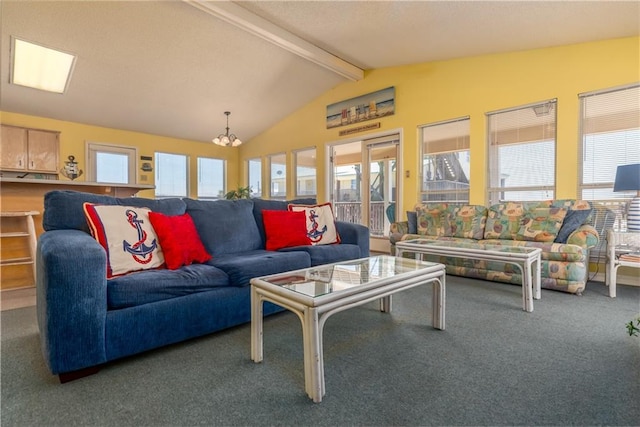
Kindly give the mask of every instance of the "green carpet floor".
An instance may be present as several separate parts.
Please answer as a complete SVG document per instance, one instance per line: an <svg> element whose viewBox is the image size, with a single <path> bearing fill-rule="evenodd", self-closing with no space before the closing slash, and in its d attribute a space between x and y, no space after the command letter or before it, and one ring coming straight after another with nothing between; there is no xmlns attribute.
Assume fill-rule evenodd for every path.
<svg viewBox="0 0 640 427"><path fill-rule="evenodd" d="M297 316L287 312L267 317L264 328L264 363L256 364L250 360L250 328L246 325L107 364L98 374L62 385L47 371L41 354L34 307L1 312L1 426L94 426L303 425L344 426L437 425L640 425L640 338L628 337L624 324L640 313L640 287L619 286L617 299L609 298L604 284L590 281L583 297L544 290L532 314L521 310L521 287L449 276L447 282L446 331L431 328L430 286L418 287L395 295L392 314L381 313L373 303L336 314L328 320L324 333L326 396L321 404L312 403L304 392L301 326Z"/></svg>

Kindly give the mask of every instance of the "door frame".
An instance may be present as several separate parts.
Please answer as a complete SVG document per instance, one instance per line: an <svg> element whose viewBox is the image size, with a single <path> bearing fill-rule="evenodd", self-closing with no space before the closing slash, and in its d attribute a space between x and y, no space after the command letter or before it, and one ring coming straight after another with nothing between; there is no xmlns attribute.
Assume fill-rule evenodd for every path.
<svg viewBox="0 0 640 427"><path fill-rule="evenodd" d="M398 139L396 165L397 174L396 187L396 221L400 220L401 207L403 206L403 159L403 141L404 137L402 128L396 128L364 135L359 137L355 137L333 140L325 143L325 158L329 160L325 164L325 200L333 202L333 192L332 181L333 171L331 158L333 146L351 143L360 142L364 143L364 140L384 137L398 134ZM370 237L370 248L372 251L389 253L390 247L390 243L388 237ZM366 188L361 181L361 191L363 202L363 217L361 220L366 227L369 221L369 216L368 212L369 204L367 193L362 193ZM369 176L365 176L365 169L369 171L368 160L369 151L362 147L361 163L363 166L363 179L369 184Z"/></svg>

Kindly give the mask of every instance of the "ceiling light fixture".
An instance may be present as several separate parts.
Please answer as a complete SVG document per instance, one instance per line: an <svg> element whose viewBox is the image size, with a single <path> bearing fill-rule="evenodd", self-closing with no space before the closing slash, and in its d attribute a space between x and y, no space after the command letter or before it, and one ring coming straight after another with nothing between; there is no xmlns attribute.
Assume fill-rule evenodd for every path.
<svg viewBox="0 0 640 427"><path fill-rule="evenodd" d="M65 92L69 82L71 73L75 62L76 56L12 37L12 60L10 78L10 83L60 94Z"/></svg>
<svg viewBox="0 0 640 427"><path fill-rule="evenodd" d="M226 132L213 139L212 142L218 145L223 146L230 146L235 147L241 145L242 141L235 136L235 134L229 134L229 129L230 131L228 120L231 113L228 111L223 112L227 117Z"/></svg>

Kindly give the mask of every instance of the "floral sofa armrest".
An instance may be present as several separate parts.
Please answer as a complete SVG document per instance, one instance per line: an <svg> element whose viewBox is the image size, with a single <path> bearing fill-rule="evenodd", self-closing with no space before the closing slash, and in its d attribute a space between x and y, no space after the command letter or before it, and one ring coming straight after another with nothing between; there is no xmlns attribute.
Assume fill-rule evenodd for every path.
<svg viewBox="0 0 640 427"><path fill-rule="evenodd" d="M390 224L390 233L397 234L408 234L409 230L409 225L408 221L398 221L400 222L395 222Z"/></svg>
<svg viewBox="0 0 640 427"><path fill-rule="evenodd" d="M577 245L589 249L597 246L600 240L599 235L596 229L592 226L587 224L583 224L570 234L567 240L567 243Z"/></svg>

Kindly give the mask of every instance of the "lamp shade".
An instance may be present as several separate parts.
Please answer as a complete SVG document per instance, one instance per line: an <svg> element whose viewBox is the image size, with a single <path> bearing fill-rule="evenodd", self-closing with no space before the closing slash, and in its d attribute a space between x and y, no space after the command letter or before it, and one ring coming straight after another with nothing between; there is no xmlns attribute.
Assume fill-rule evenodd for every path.
<svg viewBox="0 0 640 427"><path fill-rule="evenodd" d="M614 186L614 192L625 191L637 191L637 195L629 203L627 213L627 220L626 222L628 231L640 232L640 164L631 164L627 165L618 166Z"/></svg>
<svg viewBox="0 0 640 427"><path fill-rule="evenodd" d="M630 164L628 165L624 165L618 166L613 190L614 192L627 191L636 191L640 190L640 164Z"/></svg>

